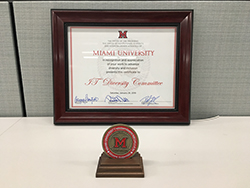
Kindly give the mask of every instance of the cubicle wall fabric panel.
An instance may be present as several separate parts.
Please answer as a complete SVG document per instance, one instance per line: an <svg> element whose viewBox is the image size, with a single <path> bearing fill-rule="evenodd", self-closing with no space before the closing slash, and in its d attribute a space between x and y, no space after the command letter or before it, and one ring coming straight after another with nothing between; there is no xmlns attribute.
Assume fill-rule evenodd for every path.
<svg viewBox="0 0 250 188"><path fill-rule="evenodd" d="M236 2L210 1L187 1L183 2L177 1L107 1L80 1L70 2L64 1L58 2L54 1L42 2L34 1L14 2L14 7L19 48L24 86L25 97L28 116L49 116L53 115L52 64L51 35L51 24L50 9L57 9L148 9L154 10L157 9L194 9L193 45L192 74L191 103L191 119L204 118L216 115L250 115L250 68L249 64L250 54L250 3L245 1Z"/></svg>
<svg viewBox="0 0 250 188"><path fill-rule="evenodd" d="M17 64L15 57L14 48L13 37L12 33L11 22L9 6L8 2L0 2L0 117L15 116L22 116L22 110L20 92L18 83Z"/></svg>

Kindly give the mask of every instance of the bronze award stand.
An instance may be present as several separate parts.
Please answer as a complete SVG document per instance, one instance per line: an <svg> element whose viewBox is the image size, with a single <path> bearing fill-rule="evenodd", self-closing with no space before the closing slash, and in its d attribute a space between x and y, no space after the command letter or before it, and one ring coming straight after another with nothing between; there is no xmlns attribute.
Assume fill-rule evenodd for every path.
<svg viewBox="0 0 250 188"><path fill-rule="evenodd" d="M144 177L143 161L142 158L138 152L131 158L125 159L116 159L110 158L103 152L100 158L99 159L98 165L96 173L96 177Z"/></svg>
<svg viewBox="0 0 250 188"><path fill-rule="evenodd" d="M102 143L103 148L104 152L102 153L97 166L96 177L144 177L144 173L143 162L142 158L137 151L139 143L138 137L135 131L130 127L126 125L122 124L117 124L107 129L103 136Z"/></svg>

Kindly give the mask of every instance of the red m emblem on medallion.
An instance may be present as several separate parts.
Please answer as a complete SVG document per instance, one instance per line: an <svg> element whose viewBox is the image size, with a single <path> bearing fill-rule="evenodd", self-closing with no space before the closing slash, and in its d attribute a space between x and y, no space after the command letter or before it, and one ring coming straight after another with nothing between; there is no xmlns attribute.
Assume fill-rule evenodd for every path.
<svg viewBox="0 0 250 188"><path fill-rule="evenodd" d="M120 142L119 138L115 137L114 136L115 142L115 146L113 147L118 148L120 145L122 148L126 148L127 147L126 144L126 139L128 138L123 138Z"/></svg>
<svg viewBox="0 0 250 188"><path fill-rule="evenodd" d="M127 31L121 32L123 31L118 31L119 33L119 37L117 38L127 38Z"/></svg>

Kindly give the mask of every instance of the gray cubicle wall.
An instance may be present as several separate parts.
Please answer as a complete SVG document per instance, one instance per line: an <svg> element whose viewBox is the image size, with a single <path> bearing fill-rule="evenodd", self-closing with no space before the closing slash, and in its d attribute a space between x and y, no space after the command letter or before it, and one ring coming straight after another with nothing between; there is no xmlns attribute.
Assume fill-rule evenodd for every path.
<svg viewBox="0 0 250 188"><path fill-rule="evenodd" d="M28 116L52 116L53 112L52 67L51 36L51 24L50 9L153 9L194 9L193 47L191 102L191 119L204 118L216 115L250 115L250 27L250 3L246 1L172 1L135 1L131 2L125 1L108 1L64 2L66 1L56 2L21 1L19 2L14 2L14 8L21 65L23 78L26 107Z"/></svg>
<svg viewBox="0 0 250 188"><path fill-rule="evenodd" d="M17 66L15 55L12 31L11 22L10 11L8 2L0 2L0 117L13 116L22 116L21 98L20 95L18 75Z"/></svg>

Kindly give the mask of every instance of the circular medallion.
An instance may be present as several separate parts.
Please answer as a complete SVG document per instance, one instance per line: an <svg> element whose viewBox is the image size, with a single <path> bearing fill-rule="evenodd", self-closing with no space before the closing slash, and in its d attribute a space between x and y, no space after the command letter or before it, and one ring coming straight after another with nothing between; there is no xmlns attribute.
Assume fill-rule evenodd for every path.
<svg viewBox="0 0 250 188"><path fill-rule="evenodd" d="M122 124L117 124L107 129L103 136L102 143L102 144L104 151L107 155L113 158L120 158L118 159L125 158L129 158L133 156L136 152L138 148L139 144L139 140L137 135L135 131L130 127L126 125Z"/></svg>

